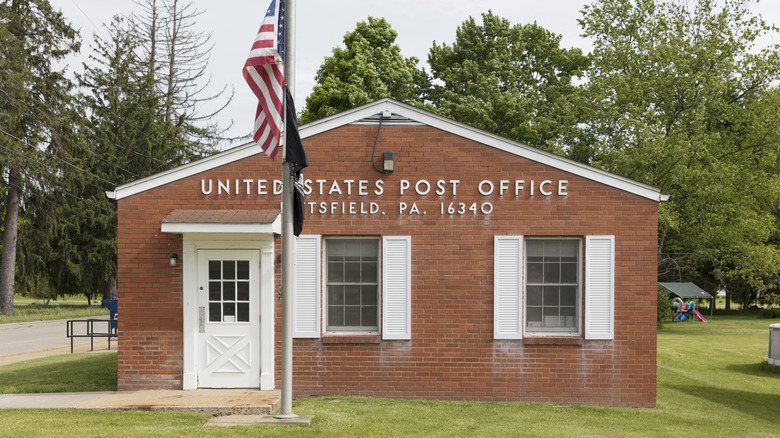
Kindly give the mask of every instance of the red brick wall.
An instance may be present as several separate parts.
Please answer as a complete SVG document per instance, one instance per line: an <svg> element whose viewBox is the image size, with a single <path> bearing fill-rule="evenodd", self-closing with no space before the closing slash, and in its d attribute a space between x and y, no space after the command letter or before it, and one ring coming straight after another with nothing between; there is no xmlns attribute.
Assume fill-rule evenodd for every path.
<svg viewBox="0 0 780 438"><path fill-rule="evenodd" d="M205 197L201 192L201 174L188 179L179 181L123 199L118 202L118 285L120 346L118 350L118 390L158 389L180 389L182 385L183 362L182 347L183 340L182 235L161 232L161 221L173 210L183 208L201 209L258 208L270 208L270 203L259 205L256 197L245 195L218 197L215 193ZM271 172L267 158L254 157L213 171L203 177L215 175L221 178L244 178L266 173L268 178L278 177L282 171ZM169 255L175 252L181 257L176 267L169 266Z"/></svg>
<svg viewBox="0 0 780 438"><path fill-rule="evenodd" d="M395 151L396 171L385 176L376 172L369 162L378 127L354 125L341 128L304 140L311 165L304 173L308 180L369 180L369 196L347 195L326 195L312 194L306 201L348 202L352 201L377 202L385 215L311 214L308 206L304 233L327 235L409 235L412 243L412 341L383 341L373 338L295 339L294 344L294 396L341 394L415 398L543 401L579 404L655 406L656 362L655 292L656 288L657 203L428 127L383 127L375 155L378 166L382 151ZM200 178L278 179L280 165L258 156L121 200L119 225L120 327L122 338L119 360L119 389L181 387L181 271L166 264L170 252L181 252L181 236L160 233L160 220L175 208L266 208L278 206L279 197L250 195L205 196L200 193ZM493 341L493 239L495 235L558 236L616 235L615 340L562 342L554 340ZM485 178L491 181L525 179L524 195L481 196L476 188ZM492 203L492 214L440 215L441 203ZM531 182L569 180L567 197L528 195ZM460 180L456 196L434 194L436 180ZM414 192L414 182L426 178L433 186L431 193L421 197ZM414 203L425 215L398 214L399 202ZM277 382L278 378L281 306L277 301ZM384 195L373 195L373 180L384 179ZM401 197L398 190L401 178L412 182L412 187Z"/></svg>

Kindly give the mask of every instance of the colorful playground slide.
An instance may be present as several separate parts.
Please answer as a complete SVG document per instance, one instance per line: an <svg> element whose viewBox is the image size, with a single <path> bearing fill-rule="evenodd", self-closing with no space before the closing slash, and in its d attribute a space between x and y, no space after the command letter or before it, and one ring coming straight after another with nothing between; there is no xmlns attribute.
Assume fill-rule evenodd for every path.
<svg viewBox="0 0 780 438"><path fill-rule="evenodd" d="M685 302L679 297L675 297L673 301L674 308L676 313L674 317L674 321L684 321L688 320L692 321L694 317L701 322L707 322L707 319L696 309L696 305L695 301Z"/></svg>

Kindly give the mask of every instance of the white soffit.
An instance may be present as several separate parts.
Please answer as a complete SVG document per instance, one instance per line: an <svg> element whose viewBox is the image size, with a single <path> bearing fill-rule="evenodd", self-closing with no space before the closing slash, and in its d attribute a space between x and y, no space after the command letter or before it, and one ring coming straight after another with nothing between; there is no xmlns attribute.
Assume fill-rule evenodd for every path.
<svg viewBox="0 0 780 438"><path fill-rule="evenodd" d="M244 234L281 234L281 219L269 224L220 224L198 223L165 223L161 225L161 232L178 234L191 233L204 233L223 234L227 233Z"/></svg>
<svg viewBox="0 0 780 438"><path fill-rule="evenodd" d="M664 195L656 188L544 151L510 140L434 114L415 107L386 98L301 126L299 132L303 139L350 124L365 124L379 113L388 112L393 115L401 115L409 120L409 124L416 122L433 127L506 152L628 192L655 201L668 201L668 195ZM106 192L109 198L117 200L227 164L261 153L259 148L253 143L247 143L207 158L118 187L112 192Z"/></svg>
<svg viewBox="0 0 780 438"><path fill-rule="evenodd" d="M222 234L229 233L252 234L281 234L281 213L273 210L190 210L181 209L172 211L161 223L161 231L171 233L217 233Z"/></svg>

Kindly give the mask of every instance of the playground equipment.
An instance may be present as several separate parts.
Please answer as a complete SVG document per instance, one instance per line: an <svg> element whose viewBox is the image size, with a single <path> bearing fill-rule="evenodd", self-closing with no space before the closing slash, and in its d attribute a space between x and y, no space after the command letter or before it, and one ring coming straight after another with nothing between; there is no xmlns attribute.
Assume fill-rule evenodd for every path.
<svg viewBox="0 0 780 438"><path fill-rule="evenodd" d="M707 321L696 308L696 304L695 301L685 302L679 297L674 297L673 304L676 312L674 318L675 321L682 321L691 320L694 318L702 322L707 322Z"/></svg>
<svg viewBox="0 0 780 438"><path fill-rule="evenodd" d="M689 282L658 282L659 294L667 295L671 299L674 297L680 297L677 305L678 309L684 300L696 300L694 304L693 310L700 311L696 303L702 303L702 300L709 300L710 320L713 316L714 304L714 296L706 292L693 283ZM688 311L688 306L686 303L686 314ZM692 315L695 319L696 315L691 311ZM703 316L700 320L704 321Z"/></svg>

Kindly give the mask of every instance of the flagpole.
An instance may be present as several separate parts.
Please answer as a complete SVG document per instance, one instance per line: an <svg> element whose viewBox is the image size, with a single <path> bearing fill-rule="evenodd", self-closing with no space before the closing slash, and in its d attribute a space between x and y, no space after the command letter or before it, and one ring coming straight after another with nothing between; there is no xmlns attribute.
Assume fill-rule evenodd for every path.
<svg viewBox="0 0 780 438"><path fill-rule="evenodd" d="M287 135L288 131L285 111L285 127L282 139L283 164L282 175L283 186L282 219L282 285L283 291L282 333L281 348L281 411L275 418L294 418L299 417L292 412L292 329L294 292L293 287L294 255L293 216L293 181L291 173L292 165L287 159ZM295 82L295 37L296 27L295 14L296 0L285 0L284 33L285 31L284 76L290 93L294 96Z"/></svg>

